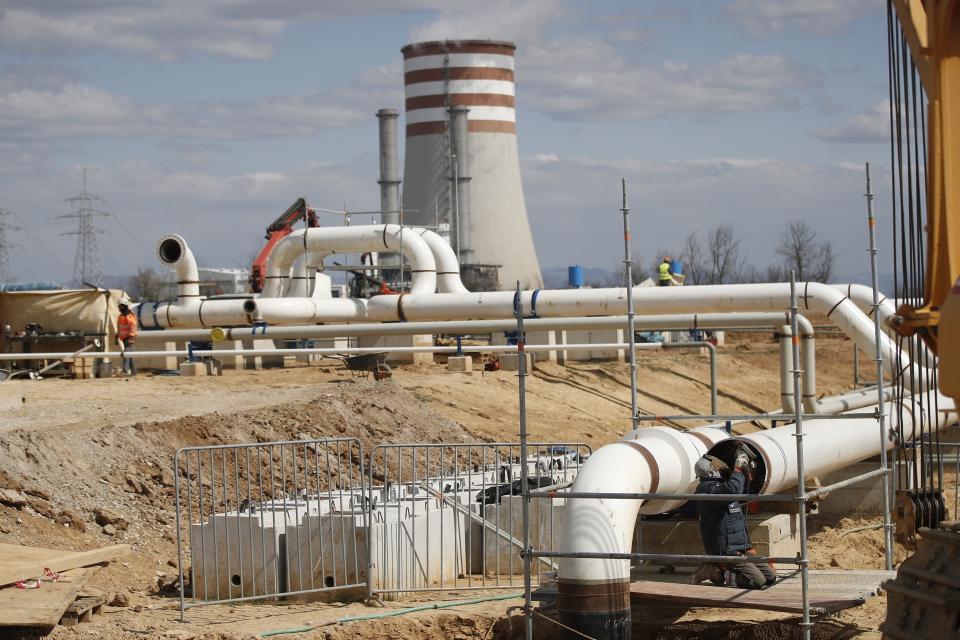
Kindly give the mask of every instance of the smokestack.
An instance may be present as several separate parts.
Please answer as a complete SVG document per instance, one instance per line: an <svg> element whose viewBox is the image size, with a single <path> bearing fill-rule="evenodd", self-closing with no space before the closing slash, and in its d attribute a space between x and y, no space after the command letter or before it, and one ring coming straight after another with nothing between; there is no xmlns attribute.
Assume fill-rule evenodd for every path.
<svg viewBox="0 0 960 640"><path fill-rule="evenodd" d="M455 170L451 180L451 185L455 190L454 200L456 205L454 223L451 227L451 243L461 263L471 262L470 185L470 169L468 119L469 108L460 106L449 107L450 148L453 155L451 165Z"/></svg>
<svg viewBox="0 0 960 640"><path fill-rule="evenodd" d="M459 236L465 276L469 276L471 264L478 269L497 264L499 287L512 290L518 280L524 288L537 288L543 285L526 211L518 160L515 110L514 61L515 45L506 41L468 40L415 43L404 47L406 139L403 201L406 222L428 226L447 224L454 250ZM465 115L466 138L457 134ZM461 227L458 235L456 228L458 208Z"/></svg>
<svg viewBox="0 0 960 640"><path fill-rule="evenodd" d="M381 188L381 209L383 213L382 220L384 224L398 224L400 220L400 190L399 159L397 139L397 123L398 113L396 109L380 109L377 113L379 124L380 163L380 178L378 182Z"/></svg>

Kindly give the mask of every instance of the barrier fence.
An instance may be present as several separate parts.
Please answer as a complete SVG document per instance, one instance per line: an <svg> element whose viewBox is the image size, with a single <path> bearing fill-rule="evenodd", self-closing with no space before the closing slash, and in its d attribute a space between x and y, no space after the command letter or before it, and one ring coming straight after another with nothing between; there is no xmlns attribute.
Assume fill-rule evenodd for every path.
<svg viewBox="0 0 960 640"><path fill-rule="evenodd" d="M523 536L521 526L520 445L516 443L468 443L460 444L388 444L375 447L370 453L369 482L373 512L370 525L371 565L370 594L462 589L515 588L523 584ZM527 463L530 486L548 486L573 480L582 461L592 452L587 445L576 443L529 443ZM552 549L559 540L560 513L551 502L534 512L533 536L539 544ZM551 560L540 563L540 572L555 570Z"/></svg>
<svg viewBox="0 0 960 640"><path fill-rule="evenodd" d="M174 456L175 493L181 620L188 609L203 605L297 597L338 598L419 591L513 588L523 584L519 443L389 444L375 446L367 457L356 438L325 438L321 439L182 448ZM526 464L532 487L556 486L571 482L591 448L580 443L530 443ZM554 549L559 539L561 513L550 500L537 503L534 537L537 548ZM539 561L540 574L556 570L552 560Z"/></svg>
<svg viewBox="0 0 960 640"><path fill-rule="evenodd" d="M175 455L174 466L181 616L189 608L206 604L247 601L320 592L367 588L366 563L355 532L365 530L369 511L364 506L364 457L361 443L352 437L181 448Z"/></svg>

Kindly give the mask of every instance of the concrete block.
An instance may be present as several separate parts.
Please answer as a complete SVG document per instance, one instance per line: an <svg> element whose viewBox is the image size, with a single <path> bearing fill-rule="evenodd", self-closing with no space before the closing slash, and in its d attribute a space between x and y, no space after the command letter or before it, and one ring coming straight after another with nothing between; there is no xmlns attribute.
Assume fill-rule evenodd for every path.
<svg viewBox="0 0 960 640"><path fill-rule="evenodd" d="M786 557L796 556L800 548L798 515L794 514L762 514L748 517L747 524L751 542L759 554ZM652 553L691 554L704 553L697 519L688 520L643 520L642 525L642 551Z"/></svg>
<svg viewBox="0 0 960 640"><path fill-rule="evenodd" d="M433 347L433 335L416 335L414 336L396 336L362 337L358 338L358 346L363 347L381 348L396 347ZM388 353L385 360L389 363L406 363L420 365L428 365L433 364L433 353L424 352L422 353Z"/></svg>
<svg viewBox="0 0 960 640"><path fill-rule="evenodd" d="M836 518L847 517L855 517L859 515L877 515L882 513L882 496L883 478L875 477L830 493L821 501L817 503L819 514ZM874 471L879 468L879 462L873 461L854 464L842 469L830 473L819 479L822 486L842 481L867 472Z"/></svg>
<svg viewBox="0 0 960 640"><path fill-rule="evenodd" d="M244 362L245 358L240 354L235 356L223 356L219 357L223 367L227 369L240 370L244 369L245 364ZM240 350L244 348L243 342L239 340L226 340L214 343L214 348L218 350Z"/></svg>
<svg viewBox="0 0 960 640"><path fill-rule="evenodd" d="M452 372L459 372L468 373L472 372L472 356L452 356L448 358L447 365L448 370Z"/></svg>
<svg viewBox="0 0 960 640"><path fill-rule="evenodd" d="M588 344L621 343L625 341L623 329L608 329L604 330L580 330L560 331L560 338L556 342L560 344ZM599 349L586 351L580 350L566 352L562 360L567 361L588 361L592 360L625 362L626 356L626 349Z"/></svg>
<svg viewBox="0 0 960 640"><path fill-rule="evenodd" d="M506 353L498 356L501 368L501 370L508 371L519 371L519 354L513 353ZM533 362L534 364L533 354L527 353L523 354L526 359L526 372L530 373L533 369Z"/></svg>
<svg viewBox="0 0 960 640"><path fill-rule="evenodd" d="M186 362L179 365L179 376L205 376L207 373L206 365L202 362Z"/></svg>
<svg viewBox="0 0 960 640"><path fill-rule="evenodd" d="M19 410L23 405L24 400L21 383L7 381L7 382L0 383L0 410Z"/></svg>

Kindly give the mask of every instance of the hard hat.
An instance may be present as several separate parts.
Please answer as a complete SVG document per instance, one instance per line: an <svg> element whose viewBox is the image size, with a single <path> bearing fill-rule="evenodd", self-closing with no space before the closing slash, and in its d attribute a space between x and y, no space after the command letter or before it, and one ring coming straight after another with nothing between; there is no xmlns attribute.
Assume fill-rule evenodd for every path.
<svg viewBox="0 0 960 640"><path fill-rule="evenodd" d="M121 298L118 302L118 307L125 307L123 306L129 307L130 303L130 301L128 298L124 297L125 298Z"/></svg>

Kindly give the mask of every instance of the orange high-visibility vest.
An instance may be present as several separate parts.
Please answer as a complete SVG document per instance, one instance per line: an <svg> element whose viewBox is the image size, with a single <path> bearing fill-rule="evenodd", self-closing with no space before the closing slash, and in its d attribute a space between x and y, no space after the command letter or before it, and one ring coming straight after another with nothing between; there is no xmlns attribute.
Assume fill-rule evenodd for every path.
<svg viewBox="0 0 960 640"><path fill-rule="evenodd" d="M122 341L128 338L132 338L137 336L137 322L136 317L131 311L125 314L121 314L118 318L118 339Z"/></svg>

